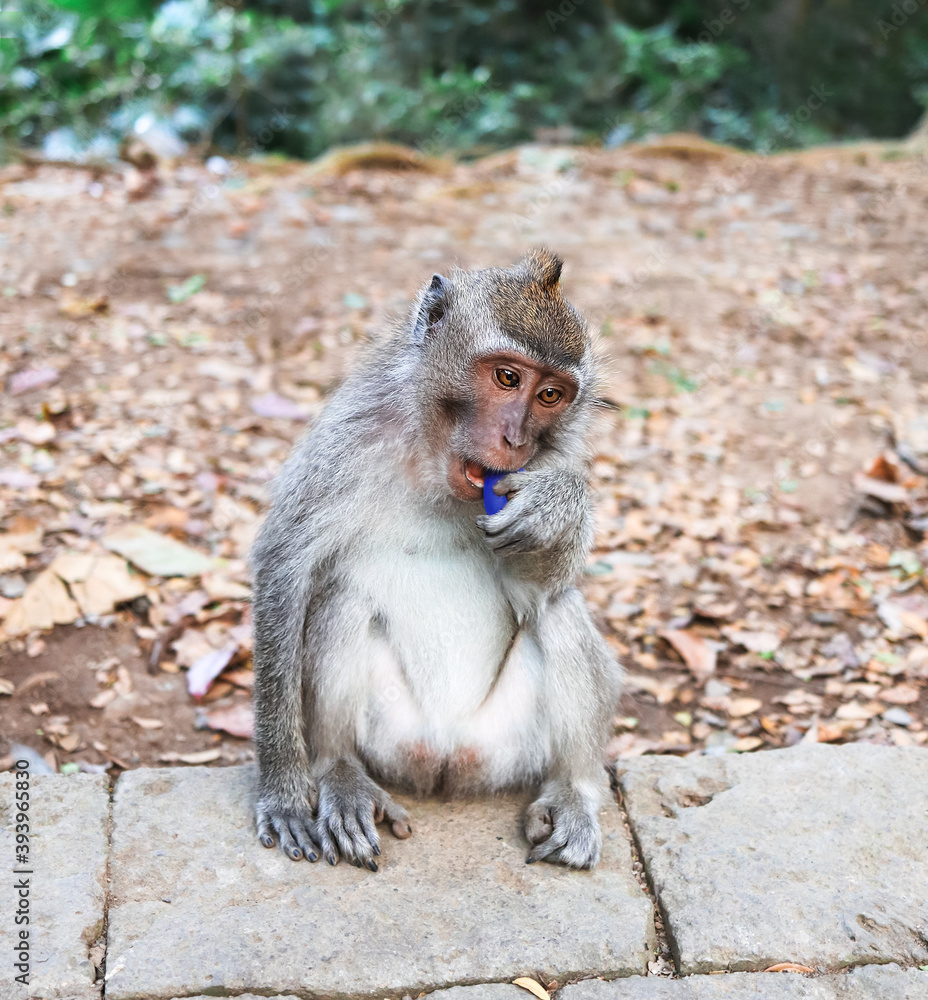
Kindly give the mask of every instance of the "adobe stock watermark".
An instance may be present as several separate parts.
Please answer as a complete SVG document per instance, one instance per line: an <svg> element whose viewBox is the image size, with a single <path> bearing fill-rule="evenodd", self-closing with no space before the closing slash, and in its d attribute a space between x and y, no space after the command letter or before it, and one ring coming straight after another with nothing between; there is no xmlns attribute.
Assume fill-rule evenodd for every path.
<svg viewBox="0 0 928 1000"><path fill-rule="evenodd" d="M912 16L928 4L928 0L902 0L892 5L887 19L881 17L877 21L877 26L883 39L888 39L890 35L904 27Z"/></svg>
<svg viewBox="0 0 928 1000"><path fill-rule="evenodd" d="M558 25L572 15L586 0L562 0L557 9L558 10L546 10L545 16L552 31L556 31Z"/></svg>

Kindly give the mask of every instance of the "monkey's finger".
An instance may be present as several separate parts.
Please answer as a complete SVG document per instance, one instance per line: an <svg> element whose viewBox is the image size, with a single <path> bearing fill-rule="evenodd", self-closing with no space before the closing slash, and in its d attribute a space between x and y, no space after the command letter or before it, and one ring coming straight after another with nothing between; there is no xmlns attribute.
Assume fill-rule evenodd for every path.
<svg viewBox="0 0 928 1000"><path fill-rule="evenodd" d="M412 830L407 811L401 806L387 796L382 804L385 816L391 827L393 834L399 839L406 839L412 834Z"/></svg>
<svg viewBox="0 0 928 1000"><path fill-rule="evenodd" d="M293 860L300 860L303 856L303 852L290 830L288 823L285 819L273 817L271 821L278 836L281 849Z"/></svg>
<svg viewBox="0 0 928 1000"><path fill-rule="evenodd" d="M378 871L377 863L373 860L373 847L356 817L350 813L346 813L343 819L345 834L350 841L350 853L349 857L356 865L364 865L372 871Z"/></svg>
<svg viewBox="0 0 928 1000"><path fill-rule="evenodd" d="M548 808L539 802L534 802L526 810L524 820L525 835L532 844L539 844L550 836L553 831L553 822Z"/></svg>
<svg viewBox="0 0 928 1000"><path fill-rule="evenodd" d="M515 519L515 512L510 509L511 503L501 511L492 515L479 515L476 519L477 525L484 531L486 535L491 537L496 535L512 525Z"/></svg>
<svg viewBox="0 0 928 1000"><path fill-rule="evenodd" d="M493 492L499 496L510 493L516 492L525 486L531 478L531 473L511 473L499 480L493 485Z"/></svg>
<svg viewBox="0 0 928 1000"><path fill-rule="evenodd" d="M314 862L318 859L319 851L317 846L312 839L306 825L298 818L294 818L289 821L288 827L303 854L309 862Z"/></svg>
<svg viewBox="0 0 928 1000"><path fill-rule="evenodd" d="M520 533L516 526L513 530L505 532L488 539L489 544L492 550L498 553L513 554L531 554L543 551L544 546L530 536Z"/></svg>
<svg viewBox="0 0 928 1000"><path fill-rule="evenodd" d="M358 815L358 820L364 835L367 839L374 854L380 856L379 836L375 824L376 809L369 813L362 809Z"/></svg>
<svg viewBox="0 0 928 1000"><path fill-rule="evenodd" d="M323 856L329 864L335 866L338 862L338 852L328 830L324 820L320 820L316 825L314 829L315 839L319 845Z"/></svg>
<svg viewBox="0 0 928 1000"><path fill-rule="evenodd" d="M277 842L277 837L269 818L265 815L262 815L258 818L257 827L258 836L260 841L265 848L273 848Z"/></svg>
<svg viewBox="0 0 928 1000"><path fill-rule="evenodd" d="M351 834L346 828L345 821L347 817L338 812L329 815L328 822L329 829L343 858L351 863L360 864L361 860L357 854Z"/></svg>
<svg viewBox="0 0 928 1000"><path fill-rule="evenodd" d="M555 828L554 832L551 837L534 847L527 859L527 863L533 863L549 858L549 856L561 850L567 843L567 832L561 829Z"/></svg>
<svg viewBox="0 0 928 1000"><path fill-rule="evenodd" d="M376 825L382 822L384 818L384 812L383 808L379 805L375 805L373 811L373 821Z"/></svg>

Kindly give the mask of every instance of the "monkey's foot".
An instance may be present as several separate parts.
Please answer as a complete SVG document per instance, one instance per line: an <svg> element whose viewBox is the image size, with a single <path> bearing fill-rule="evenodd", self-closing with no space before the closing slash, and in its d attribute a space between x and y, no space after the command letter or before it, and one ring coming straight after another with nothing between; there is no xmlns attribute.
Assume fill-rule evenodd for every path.
<svg viewBox="0 0 928 1000"><path fill-rule="evenodd" d="M319 856L319 850L310 833L313 825L310 810L306 808L284 808L271 797L262 796L257 803L256 812L258 835L262 845L270 849L278 841L281 848L292 860L299 860L304 857L311 862L315 862Z"/></svg>
<svg viewBox="0 0 928 1000"><path fill-rule="evenodd" d="M602 840L598 817L598 802L594 796L586 795L573 786L551 786L544 788L541 796L526 809L524 820L525 833L530 842L535 844L527 859L527 864L543 860L576 868L592 868L599 861Z"/></svg>
<svg viewBox="0 0 928 1000"><path fill-rule="evenodd" d="M379 837L375 825L385 819L390 823L394 835L401 840L409 837L412 832L407 812L373 781L355 761L339 760L319 780L319 800L314 834L328 863L336 865L340 856L359 867L364 866L373 871L379 870L374 858L380 855Z"/></svg>

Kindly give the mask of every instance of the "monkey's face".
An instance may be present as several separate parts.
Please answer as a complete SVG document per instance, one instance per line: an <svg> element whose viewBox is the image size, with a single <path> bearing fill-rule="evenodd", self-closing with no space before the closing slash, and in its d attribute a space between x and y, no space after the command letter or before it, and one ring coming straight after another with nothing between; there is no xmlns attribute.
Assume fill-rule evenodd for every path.
<svg viewBox="0 0 928 1000"><path fill-rule="evenodd" d="M490 473L518 471L535 455L542 441L569 409L578 393L578 382L568 371L543 364L518 352L506 350L479 357L472 363L470 385L472 395L468 405L462 408L462 418L449 439L447 481L453 494L461 500L478 500L481 496L485 477Z"/></svg>

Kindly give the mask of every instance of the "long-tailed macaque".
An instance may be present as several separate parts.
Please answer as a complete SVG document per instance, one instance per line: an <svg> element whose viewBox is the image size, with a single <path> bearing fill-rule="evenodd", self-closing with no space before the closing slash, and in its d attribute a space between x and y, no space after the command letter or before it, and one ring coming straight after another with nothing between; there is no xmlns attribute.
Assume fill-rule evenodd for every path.
<svg viewBox="0 0 928 1000"><path fill-rule="evenodd" d="M542 859L580 868L593 867L600 855L599 805L603 775L602 749L618 696L620 672L574 584L593 538L586 438L595 401L596 362L582 317L560 294L561 259L541 249L512 267L436 274L422 291L407 323L372 348L358 370L340 387L280 472L273 489L271 508L253 552L256 740L261 785L256 809L259 840L269 848L276 842L292 859L343 858L376 871L380 847L376 824L385 818L401 839L412 833L407 812L382 789L380 782L416 791L472 792L531 786L539 790L523 816L531 863ZM509 472L494 489L509 502L493 516L482 512L482 488L487 475Z"/></svg>

